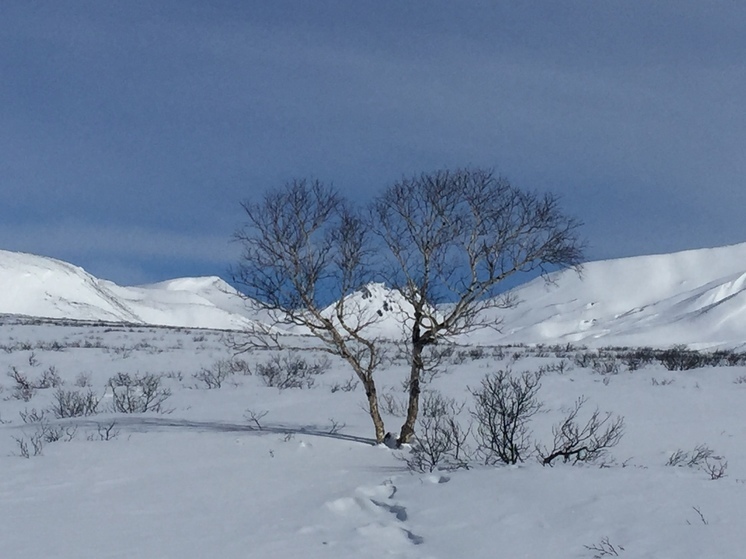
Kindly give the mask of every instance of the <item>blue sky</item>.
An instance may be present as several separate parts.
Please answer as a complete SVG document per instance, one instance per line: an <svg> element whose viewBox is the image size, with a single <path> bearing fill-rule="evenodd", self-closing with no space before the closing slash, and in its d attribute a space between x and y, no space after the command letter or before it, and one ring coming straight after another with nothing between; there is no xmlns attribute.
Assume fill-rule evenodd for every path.
<svg viewBox="0 0 746 559"><path fill-rule="evenodd" d="M521 188L558 193L566 210L583 221L590 260L745 242L746 192L746 3L725 1L525 2L315 2L187 0L86 2L4 1L0 12L0 248L53 256L82 266L95 275L129 285L188 275L224 275L239 250L229 239L242 220L239 202L299 176L330 181L354 198L364 200L404 174L467 165L493 167Z"/></svg>

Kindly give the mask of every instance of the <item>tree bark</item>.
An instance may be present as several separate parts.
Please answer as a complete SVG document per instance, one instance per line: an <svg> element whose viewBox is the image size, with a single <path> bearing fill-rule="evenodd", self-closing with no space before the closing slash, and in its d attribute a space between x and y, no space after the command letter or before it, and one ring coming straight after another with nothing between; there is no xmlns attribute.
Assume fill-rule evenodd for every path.
<svg viewBox="0 0 746 559"><path fill-rule="evenodd" d="M406 419L401 429L397 444L399 445L409 443L414 435L415 430L415 426L419 411L420 383L421 374L424 366L422 355L424 346L419 340L412 345L412 355L409 382L409 395Z"/></svg>
<svg viewBox="0 0 746 559"><path fill-rule="evenodd" d="M377 444L383 443L385 435L385 430L384 423L379 410L377 394L375 383L372 378L365 377L361 377L368 402L369 412L371 418L374 425L376 441Z"/></svg>

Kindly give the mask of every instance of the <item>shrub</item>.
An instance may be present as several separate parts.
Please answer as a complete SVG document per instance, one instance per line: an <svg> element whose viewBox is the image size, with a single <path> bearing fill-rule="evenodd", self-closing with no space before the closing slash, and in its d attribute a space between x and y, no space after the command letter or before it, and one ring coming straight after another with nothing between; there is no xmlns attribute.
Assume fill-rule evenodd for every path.
<svg viewBox="0 0 746 559"><path fill-rule="evenodd" d="M116 428L116 421L112 421L106 424L99 423L95 424L97 428L96 433L89 433L87 440L92 441L109 441L117 438L120 434L120 430Z"/></svg>
<svg viewBox="0 0 746 559"><path fill-rule="evenodd" d="M39 426L33 434L17 437L13 437L18 447L18 456L29 459L32 456L37 456L41 455L45 444L63 440L67 442L73 440L77 432L77 428L73 426L72 427L52 426L46 421L42 421Z"/></svg>
<svg viewBox="0 0 746 559"><path fill-rule="evenodd" d="M340 391L345 392L351 392L355 390L359 384L358 380L353 376L352 376L343 383L338 382L330 386L331 393L335 393Z"/></svg>
<svg viewBox="0 0 746 559"><path fill-rule="evenodd" d="M211 389L220 388L225 381L235 374L236 370L233 366L232 361L226 360L218 360L209 368L203 368L198 372L193 375L196 380L203 383L207 389Z"/></svg>
<svg viewBox="0 0 746 559"><path fill-rule="evenodd" d="M607 358L598 358L593 361L591 367L594 372L601 375L617 375L620 371L619 363L615 357Z"/></svg>
<svg viewBox="0 0 746 559"><path fill-rule="evenodd" d="M18 447L18 456L29 459L32 456L38 456L42 454L44 442L42 437L35 433L35 434L28 437L23 436L19 437L13 437Z"/></svg>
<svg viewBox="0 0 746 559"><path fill-rule="evenodd" d="M172 410L164 409L163 404L171 395L171 391L161 385L162 376L148 373L141 376L137 374L119 373L108 380L108 386L112 392L112 403L113 411L121 413L142 413L147 412L168 413Z"/></svg>
<svg viewBox="0 0 746 559"><path fill-rule="evenodd" d="M573 407L565 418L551 429L554 436L552 449L536 447L542 465L551 465L555 459L560 458L566 463L594 462L606 454L609 448L617 445L624 433L624 421L622 417L613 417L611 413L601 414L597 408L583 427L577 420L580 410L587 401L585 397L579 397Z"/></svg>
<svg viewBox="0 0 746 559"><path fill-rule="evenodd" d="M410 470L420 472L431 472L436 469L447 470L455 470L461 468L468 468L469 460L469 452L466 446L466 441L470 433L470 428L462 429L457 417L464 407L464 403L457 403L454 399L445 397L436 392L429 391L424 394L422 401L422 412L418 420L415 437L410 454L400 455Z"/></svg>
<svg viewBox="0 0 746 559"><path fill-rule="evenodd" d="M59 389L55 392L53 402L49 409L58 419L94 415L98 413L98 407L100 403L100 398L90 389L85 392L74 390L67 390Z"/></svg>
<svg viewBox="0 0 746 559"><path fill-rule="evenodd" d="M35 384L38 389L58 388L64 384L64 382L58 373L56 367L52 366L43 371L41 377L37 380Z"/></svg>
<svg viewBox="0 0 746 559"><path fill-rule="evenodd" d="M633 371L638 370L650 364L655 357L655 351L649 347L643 347L630 351L624 352L619 356L629 371Z"/></svg>
<svg viewBox="0 0 746 559"><path fill-rule="evenodd" d="M656 357L664 366L668 371L681 370L688 370L708 365L709 363L707 356L696 351L687 349L684 345L677 345L676 346L658 353Z"/></svg>
<svg viewBox="0 0 746 559"><path fill-rule="evenodd" d="M705 460L705 465L701 468L709 475L711 480L718 480L726 476L726 471L729 463L721 457L714 457L712 462L708 459Z"/></svg>
<svg viewBox="0 0 746 559"><path fill-rule="evenodd" d="M615 545L610 542L608 537L603 537L599 543L591 545L583 545L588 550L594 553L593 559L601 559L607 557L616 557L620 555L620 552L624 552L625 548L620 545Z"/></svg>
<svg viewBox="0 0 746 559"><path fill-rule="evenodd" d="M92 383L91 382L91 377L90 373L80 372L76 377L74 383L75 386L82 388L90 387Z"/></svg>
<svg viewBox="0 0 746 559"><path fill-rule="evenodd" d="M295 353L283 354L275 354L265 363L261 363L256 366L256 372L268 387L275 387L281 390L292 388L311 388L315 383L315 376L325 373L330 365L329 359L325 357L310 363Z"/></svg>
<svg viewBox="0 0 746 559"><path fill-rule="evenodd" d="M499 370L484 377L479 388L470 391L474 400L474 409L471 413L476 422L477 451L483 457L485 464L495 464L501 462L507 464L514 464L525 460L531 447L529 425L530 419L542 408L537 396L540 386L541 374L527 371L515 376L510 370Z"/></svg>
<svg viewBox="0 0 746 559"><path fill-rule="evenodd" d="M714 454L714 450L703 444L699 444L690 452L684 451L680 449L671 454L665 466L678 467L701 467L705 462L709 458Z"/></svg>
<svg viewBox="0 0 746 559"><path fill-rule="evenodd" d="M574 363L577 367L584 368L590 368L594 363L596 359L595 355L588 352L579 352L574 355L573 359Z"/></svg>
<svg viewBox="0 0 746 559"><path fill-rule="evenodd" d="M32 399L36 392L36 388L26 375L21 372L15 367L11 367L8 373L8 377L12 379L14 383L12 395L13 398L27 402Z"/></svg>
<svg viewBox="0 0 746 559"><path fill-rule="evenodd" d="M19 412L19 414L23 422L27 424L32 423L40 423L46 419L46 410L37 410L35 407L30 410L26 409L26 410Z"/></svg>
<svg viewBox="0 0 746 559"><path fill-rule="evenodd" d="M402 417L406 416L407 410L407 402L403 395L399 395L391 389L379 394L380 402L380 406L383 411L388 414L397 417Z"/></svg>
<svg viewBox="0 0 746 559"><path fill-rule="evenodd" d="M684 451L680 449L671 454L665 466L697 468L702 470L708 474L711 480L717 480L725 477L728 464L723 457L714 455L714 450L703 444L699 444L690 452Z"/></svg>

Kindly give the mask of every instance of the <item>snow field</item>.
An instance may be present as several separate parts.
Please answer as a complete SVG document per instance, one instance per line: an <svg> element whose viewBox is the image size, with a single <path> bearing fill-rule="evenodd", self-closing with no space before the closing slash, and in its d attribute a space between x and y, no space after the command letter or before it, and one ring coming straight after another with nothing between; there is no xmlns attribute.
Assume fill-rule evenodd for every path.
<svg viewBox="0 0 746 559"><path fill-rule="evenodd" d="M350 377L350 371L338 360L306 390L267 388L257 375L234 374L219 388L207 390L192 375L219 360L234 359L222 333L217 331L119 326L60 326L8 320L0 328L0 467L5 474L0 480L0 557L114 558L379 557L425 558L484 557L571 558L595 557L607 542L623 557L740 558L746 531L746 412L744 408L746 367L722 367L670 372L658 365L602 376L565 358L565 370L545 373L539 395L545 409L531 423L535 439L550 443L552 426L581 394L587 396L586 413L596 408L624 416L627 431L607 467L557 465L549 469L532 460L518 466L411 474L394 451L370 445L372 430L361 391L330 390ZM163 385L173 392L165 405L172 413L120 414L108 413L51 422L77 429L73 440L45 444L42 455L20 458L14 438L32 435L36 426L22 423L19 412L48 407L55 389L39 389L27 403L13 397L13 381L4 374L12 366L33 379L53 365L70 390L81 373L87 374L93 391L102 395L108 378L119 372L164 374ZM509 365L516 373L560 363L556 356L514 347L503 357L455 360L427 386L459 400L468 398L468 387L476 387L484 374ZM714 481L700 468L665 466L672 453L705 443L728 462L727 477ZM404 396L399 387L407 366L396 361L378 374L379 391ZM114 423L118 436L102 441L97 429ZM246 418L246 409L261 413L261 431ZM252 366L269 356L262 353L239 356ZM402 419L386 412L387 428L397 430ZM309 362L320 355L309 349L302 354Z"/></svg>

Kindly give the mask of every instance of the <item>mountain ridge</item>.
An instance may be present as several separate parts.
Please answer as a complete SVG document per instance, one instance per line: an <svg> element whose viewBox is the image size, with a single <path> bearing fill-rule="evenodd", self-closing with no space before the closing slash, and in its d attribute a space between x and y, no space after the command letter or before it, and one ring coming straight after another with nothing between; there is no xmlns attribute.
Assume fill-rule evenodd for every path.
<svg viewBox="0 0 746 559"><path fill-rule="evenodd" d="M501 323L500 331L483 330L456 337L455 341L468 344L567 343L595 346L622 345L663 347L682 343L701 348L746 346L746 243L719 247L597 261L585 263L581 277L570 269L550 274L547 279L537 278L510 290L519 303L513 308L489 310L486 318ZM52 258L0 250L0 313L57 318L238 330L249 329L267 315L218 276L174 279L142 286L123 286L96 278L78 266ZM381 284L372 284L346 298L346 307L367 323L367 336L401 339L408 307L399 294ZM298 327L289 332L304 333Z"/></svg>

